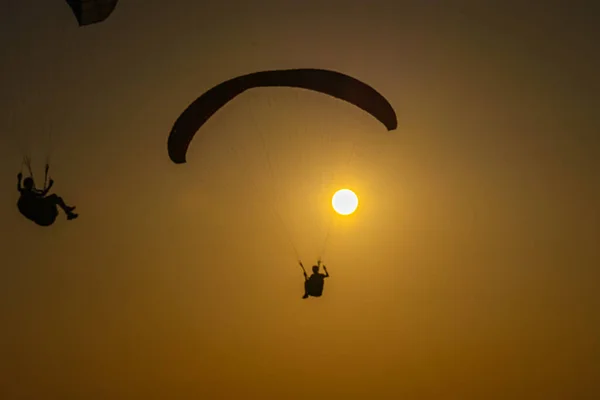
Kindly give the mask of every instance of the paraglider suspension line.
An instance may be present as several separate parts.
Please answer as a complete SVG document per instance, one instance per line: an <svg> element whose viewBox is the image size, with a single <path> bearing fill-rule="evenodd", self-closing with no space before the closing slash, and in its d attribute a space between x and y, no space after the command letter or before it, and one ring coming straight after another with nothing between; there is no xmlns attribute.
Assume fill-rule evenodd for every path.
<svg viewBox="0 0 600 400"><path fill-rule="evenodd" d="M322 248L321 252L318 254L320 254L319 259L320 261L322 259L329 241L333 223L334 223L334 216L333 214L331 218L330 218ZM350 163L352 159L356 154L356 146L357 146L356 142L354 142L350 153L344 164L347 167Z"/></svg>
<svg viewBox="0 0 600 400"><path fill-rule="evenodd" d="M262 130L254 114L250 113L259 133L263 150L266 156L269 172L272 180L276 185L276 179L274 174L271 160L270 156ZM272 203L272 210L280 222L286 232L288 240L294 251L296 259L300 259L298 250L294 244L291 233L282 217L274 203Z"/></svg>
<svg viewBox="0 0 600 400"><path fill-rule="evenodd" d="M26 167L30 177L34 180L34 176L33 171L31 165L31 161L30 157L26 155L27 156L23 156L23 158L21 168L21 173L24 165Z"/></svg>
<svg viewBox="0 0 600 400"><path fill-rule="evenodd" d="M325 252L329 239L331 231L331 228L333 224L333 217L332 217L329 222L324 241L322 247L321 251L319 254L319 260L321 260Z"/></svg>

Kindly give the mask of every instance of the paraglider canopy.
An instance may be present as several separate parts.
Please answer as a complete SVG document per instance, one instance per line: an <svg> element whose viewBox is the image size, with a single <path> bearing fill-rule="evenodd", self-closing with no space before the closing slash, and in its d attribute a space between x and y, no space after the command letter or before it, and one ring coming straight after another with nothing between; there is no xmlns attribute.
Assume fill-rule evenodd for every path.
<svg viewBox="0 0 600 400"><path fill-rule="evenodd" d="M188 106L175 122L169 135L167 144L169 157L175 164L182 164L186 162L186 154L189 146L196 133L213 115L230 101L247 90L262 87L286 87L310 90L317 92L348 102L372 115L390 131L397 128L397 118L394 110L388 100L370 86L365 83L347 75L334 71L319 69L291 69L287 70L273 70L256 72L236 77L221 83L208 90Z"/></svg>
<svg viewBox="0 0 600 400"><path fill-rule="evenodd" d="M84 26L101 22L108 18L116 7L118 0L67 0L67 2L71 8L80 26Z"/></svg>

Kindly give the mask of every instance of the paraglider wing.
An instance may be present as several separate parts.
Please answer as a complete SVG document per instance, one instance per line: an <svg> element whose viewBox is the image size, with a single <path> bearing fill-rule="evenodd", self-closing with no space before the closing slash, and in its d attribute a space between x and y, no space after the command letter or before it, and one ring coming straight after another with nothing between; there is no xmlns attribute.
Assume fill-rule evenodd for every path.
<svg viewBox="0 0 600 400"><path fill-rule="evenodd" d="M79 23L79 27L101 22L108 18L115 8L119 0L67 0L67 1Z"/></svg>
<svg viewBox="0 0 600 400"><path fill-rule="evenodd" d="M248 89L260 87L290 87L306 89L322 93L348 102L366 111L378 120L390 131L397 128L397 118L394 110L390 104L383 96L370 86L356 79L338 72L318 69L290 69L282 70L262 71L240 76L224 82L212 88L203 94L188 106L175 122L168 138L168 153L171 160L177 164L185 163L187 150L195 134L210 117L231 100Z"/></svg>

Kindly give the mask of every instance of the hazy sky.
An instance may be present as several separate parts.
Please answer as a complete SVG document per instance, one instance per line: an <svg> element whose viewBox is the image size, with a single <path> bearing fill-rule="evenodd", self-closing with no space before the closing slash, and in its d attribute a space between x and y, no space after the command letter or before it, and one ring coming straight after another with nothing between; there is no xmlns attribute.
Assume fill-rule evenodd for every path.
<svg viewBox="0 0 600 400"><path fill-rule="evenodd" d="M2 92L0 191L0 398L5 399L370 399L600 399L600 192L599 53L597 13L585 9L586 2L534 2L370 1L194 1L122 0L108 21L79 29L65 1L6 1L0 14ZM272 88L244 94L214 116L191 146L187 165L173 165L167 157L166 140L174 120L201 92L226 79L260 69L311 67L338 70L369 83L390 100L399 117L399 128L391 133L357 108L318 94ZM80 219L67 222L62 214L51 228L40 228L18 214L16 180L25 144L32 152L39 180L50 150L55 192L78 207ZM302 300L302 276L296 257L311 265L321 254L331 273L322 298ZM353 187L361 201L357 214L332 220L330 196L340 187Z"/></svg>

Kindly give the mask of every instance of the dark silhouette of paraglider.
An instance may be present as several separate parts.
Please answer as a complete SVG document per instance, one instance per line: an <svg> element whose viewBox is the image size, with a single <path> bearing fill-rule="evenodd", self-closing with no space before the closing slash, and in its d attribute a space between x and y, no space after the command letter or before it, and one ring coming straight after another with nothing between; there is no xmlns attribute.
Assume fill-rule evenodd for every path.
<svg viewBox="0 0 600 400"><path fill-rule="evenodd" d="M23 175L20 171L17 177L18 181L17 186L20 196L17 205L19 210L23 216L41 226L49 226L54 223L58 214L57 206L65 212L68 220L76 219L79 215L74 212L75 207L66 205L63 199L55 194L47 195L55 182L51 179L47 180L48 164L46 167L46 179L42 190L36 189L33 176L29 176L23 179Z"/></svg>
<svg viewBox="0 0 600 400"><path fill-rule="evenodd" d="M31 170L29 157L24 156L25 163L29 168L30 176L23 179L23 175L21 171L18 175L18 183L17 188L20 194L17 204L19 210L23 216L41 226L49 226L54 223L58 214L57 206L65 212L68 220L76 219L79 215L74 212L75 207L66 205L63 199L55 194L48 194L54 182L51 178L48 182L48 163L46 166L46 176L44 182L44 186L42 190L36 189L32 171ZM101 22L107 19L114 10L119 0L67 0L66 2L70 7L80 26L85 26Z"/></svg>
<svg viewBox="0 0 600 400"><path fill-rule="evenodd" d="M330 276L325 265L322 265L325 274L320 273L319 269L321 265L320 259L312 268L312 273L310 277L308 276L306 271L301 261L299 261L299 264L302 268L305 280L304 284L305 292L302 298L306 299L310 296L314 297L318 297L322 296L323 291L324 287L324 279Z"/></svg>

